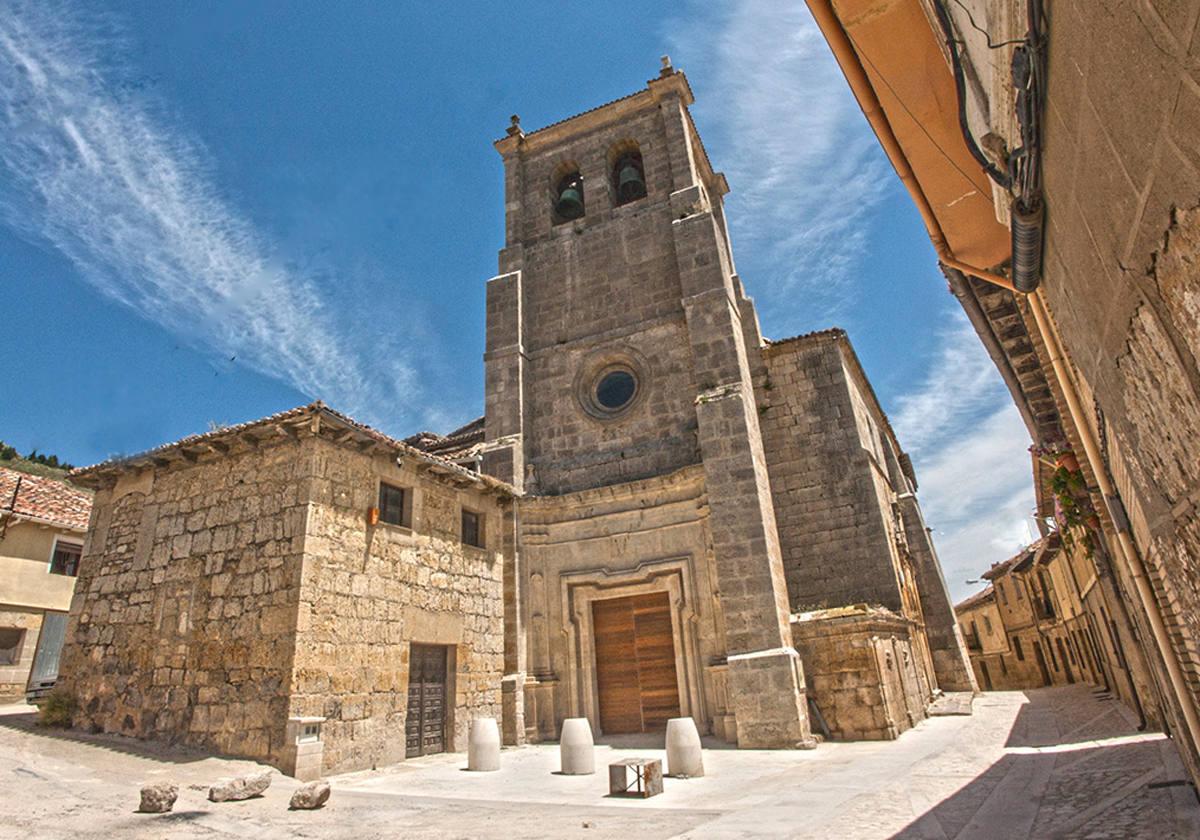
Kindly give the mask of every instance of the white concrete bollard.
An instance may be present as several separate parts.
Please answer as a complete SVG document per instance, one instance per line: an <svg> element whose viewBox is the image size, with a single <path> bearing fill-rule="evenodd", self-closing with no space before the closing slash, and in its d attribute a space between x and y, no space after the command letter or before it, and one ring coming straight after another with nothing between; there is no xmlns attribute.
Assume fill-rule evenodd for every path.
<svg viewBox="0 0 1200 840"><path fill-rule="evenodd" d="M673 718L667 722L666 737L667 775L673 777L699 777L704 775L701 741L693 717Z"/></svg>
<svg viewBox="0 0 1200 840"><path fill-rule="evenodd" d="M589 721L585 718L568 718L563 722L560 740L561 773L567 775L583 775L595 773L594 743Z"/></svg>
<svg viewBox="0 0 1200 840"><path fill-rule="evenodd" d="M500 769L500 737L496 720L492 718L478 718L471 721L468 740L468 771L496 771Z"/></svg>

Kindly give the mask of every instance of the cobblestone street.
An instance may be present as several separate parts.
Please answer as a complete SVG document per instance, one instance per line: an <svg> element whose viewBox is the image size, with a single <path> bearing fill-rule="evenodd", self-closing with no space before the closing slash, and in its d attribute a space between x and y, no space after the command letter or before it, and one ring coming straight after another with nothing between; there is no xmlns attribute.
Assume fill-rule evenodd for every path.
<svg viewBox="0 0 1200 840"><path fill-rule="evenodd" d="M1168 739L1158 733L1139 733L1126 710L1085 686L981 695L972 716L933 717L892 743L827 743L812 752L705 750L706 777L667 781L665 794L647 801L606 798L604 764L621 757L662 753L630 743L598 746L596 776L560 777L556 746L548 745L504 751L500 773L465 773L463 754L425 757L387 768L334 777L330 805L318 812L288 812L286 802L298 783L278 774L263 798L213 805L204 798L209 783L256 766L117 739L48 732L36 728L24 707L11 707L0 718L0 836L7 838L174 837L562 837L717 838L752 837L855 838L1192 838L1200 836L1200 806ZM134 814L141 783L172 780L182 788L175 813L163 816Z"/></svg>

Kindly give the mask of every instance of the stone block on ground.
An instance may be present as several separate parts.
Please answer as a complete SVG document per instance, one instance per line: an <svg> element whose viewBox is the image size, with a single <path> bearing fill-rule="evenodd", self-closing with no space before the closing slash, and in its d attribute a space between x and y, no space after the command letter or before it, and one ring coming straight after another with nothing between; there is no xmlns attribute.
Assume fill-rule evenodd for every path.
<svg viewBox="0 0 1200 840"><path fill-rule="evenodd" d="M306 784L297 789L291 797L289 808L293 810L313 810L321 808L329 799L331 792L329 782L322 780L317 780Z"/></svg>
<svg viewBox="0 0 1200 840"><path fill-rule="evenodd" d="M165 813L171 811L178 795L178 786L171 783L157 783L143 786L140 792L140 803L138 811L142 813Z"/></svg>
<svg viewBox="0 0 1200 840"><path fill-rule="evenodd" d="M244 800L261 795L271 784L271 775L269 771L256 774L237 778L219 783L210 787L208 797L210 801L216 802Z"/></svg>

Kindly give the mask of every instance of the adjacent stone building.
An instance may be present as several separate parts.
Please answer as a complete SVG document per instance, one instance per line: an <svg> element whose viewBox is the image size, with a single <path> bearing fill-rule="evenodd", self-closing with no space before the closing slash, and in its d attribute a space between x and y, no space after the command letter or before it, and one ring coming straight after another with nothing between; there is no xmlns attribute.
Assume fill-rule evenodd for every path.
<svg viewBox="0 0 1200 840"><path fill-rule="evenodd" d="M199 745L219 752L261 759L301 776L369 767L432 751L463 748L470 718L499 715L503 654L504 567L512 561L512 491L508 486L387 437L317 403L247 424L192 437L150 452L77 471L73 480L96 489L93 514L77 585L63 666L63 685L77 701L79 726Z"/></svg>
<svg viewBox="0 0 1200 840"><path fill-rule="evenodd" d="M1085 682L1105 688L1136 707L1136 697L1108 664L1122 661L1122 644L1101 624L1098 628L1084 609L1078 579L1071 568L1083 550L1065 547L1056 533L1031 544L1010 559L992 566L983 576L990 583L985 589L955 607L977 677L982 690L1026 689Z"/></svg>
<svg viewBox="0 0 1200 840"><path fill-rule="evenodd" d="M375 765L434 750L461 748L470 717L499 717L505 743L556 739L565 717L587 717L598 736L661 730L671 717L692 716L701 731L752 749L814 746L809 710L827 738L894 738L919 720L938 690L973 691L974 681L934 550L916 501L917 479L842 330L766 342L733 265L722 205L726 179L712 168L687 109L693 99L686 78L668 65L643 90L538 131L524 133L517 120L497 145L506 166L506 237L498 276L488 282L484 416L444 436L425 431L398 442L317 404L80 471L75 477L98 492L67 648L68 687L78 698L80 724L147 737L173 738L267 760L301 776Z"/></svg>

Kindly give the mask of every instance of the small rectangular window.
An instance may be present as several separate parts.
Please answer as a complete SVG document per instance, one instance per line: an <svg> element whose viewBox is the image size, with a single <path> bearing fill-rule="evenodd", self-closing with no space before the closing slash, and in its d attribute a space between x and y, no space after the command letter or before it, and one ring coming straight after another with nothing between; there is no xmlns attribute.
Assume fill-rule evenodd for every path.
<svg viewBox="0 0 1200 840"><path fill-rule="evenodd" d="M406 527L410 527L409 504L409 490L384 483L380 483L379 500L380 521L390 524Z"/></svg>
<svg viewBox="0 0 1200 840"><path fill-rule="evenodd" d="M482 516L478 513L462 509L462 543L478 547L484 547L484 538Z"/></svg>
<svg viewBox="0 0 1200 840"><path fill-rule="evenodd" d="M82 552L82 545L59 542L55 547L49 573L77 577L79 564Z"/></svg>
<svg viewBox="0 0 1200 840"><path fill-rule="evenodd" d="M985 632L989 635L991 635L993 631L991 622L989 617L985 615L983 618L985 628Z"/></svg>
<svg viewBox="0 0 1200 840"><path fill-rule="evenodd" d="M20 657L25 630L18 628L0 628L0 665L14 665L18 663Z"/></svg>
<svg viewBox="0 0 1200 840"><path fill-rule="evenodd" d="M1012 637L1013 646L1017 659L1024 662L1024 655L1020 638L1016 636Z"/></svg>

